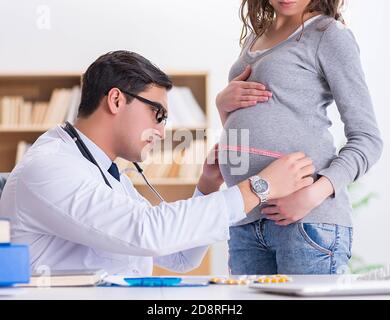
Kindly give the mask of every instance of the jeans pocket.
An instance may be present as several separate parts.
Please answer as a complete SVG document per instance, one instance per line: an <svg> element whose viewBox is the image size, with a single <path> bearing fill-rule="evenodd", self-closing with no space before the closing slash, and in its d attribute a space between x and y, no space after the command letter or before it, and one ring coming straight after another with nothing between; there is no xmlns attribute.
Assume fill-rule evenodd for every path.
<svg viewBox="0 0 390 320"><path fill-rule="evenodd" d="M336 241L336 236L337 226L333 224L317 223L299 223L298 228L302 236L307 243L315 249L319 250L319 251L328 255L332 255L333 249L335 245Z"/></svg>

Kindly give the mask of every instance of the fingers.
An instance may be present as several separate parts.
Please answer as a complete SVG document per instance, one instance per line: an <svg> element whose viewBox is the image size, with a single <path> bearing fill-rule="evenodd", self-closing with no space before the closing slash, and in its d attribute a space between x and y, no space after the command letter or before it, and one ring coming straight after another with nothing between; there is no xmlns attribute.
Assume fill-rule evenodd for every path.
<svg viewBox="0 0 390 320"><path fill-rule="evenodd" d="M308 157L304 157L304 158L297 160L297 164L299 167L303 169L304 168L308 166L312 166L313 164L313 163L312 159Z"/></svg>
<svg viewBox="0 0 390 320"><path fill-rule="evenodd" d="M258 100L262 98L267 98L267 100L271 97L263 91L262 93L256 94L258 93L252 94L246 94L241 96L240 99L248 101L249 100L254 101Z"/></svg>
<svg viewBox="0 0 390 320"><path fill-rule="evenodd" d="M218 148L219 146L217 142L213 147L211 152L214 157L217 163L218 159L218 156L219 152Z"/></svg>
<svg viewBox="0 0 390 320"><path fill-rule="evenodd" d="M266 86L260 83L254 82L246 82L246 81L241 83L241 87L244 89L254 89L262 91L266 90Z"/></svg>
<svg viewBox="0 0 390 320"><path fill-rule="evenodd" d="M244 81L249 77L251 73L251 68L249 64L240 75L233 79L233 81Z"/></svg>
<svg viewBox="0 0 390 320"><path fill-rule="evenodd" d="M280 222L286 219L285 218L283 215L279 214L276 214L272 215L267 215L267 219L277 222Z"/></svg>
<svg viewBox="0 0 390 320"><path fill-rule="evenodd" d="M309 165L304 167L300 170L300 175L303 177L305 177L313 175L315 171L315 167L313 165Z"/></svg>
<svg viewBox="0 0 390 320"><path fill-rule="evenodd" d="M273 214L266 214L268 220L274 221L276 225L285 226L290 224L294 222L290 219L286 218L286 216L280 213L277 213ZM262 210L262 213L266 213L264 211L266 208Z"/></svg>
<svg viewBox="0 0 390 320"><path fill-rule="evenodd" d="M264 102L268 101L270 96L268 94L263 91L258 91L258 89L255 93L252 89L252 95L244 95L240 96L238 104L238 107L241 108L250 107L255 105L258 103Z"/></svg>
<svg viewBox="0 0 390 320"><path fill-rule="evenodd" d="M312 159L308 157L303 153L301 152L296 152L298 153L293 153L288 155L289 159L293 162L294 169L298 171L299 171L300 176L303 177L312 175L315 171L315 167L314 167Z"/></svg>
<svg viewBox="0 0 390 320"><path fill-rule="evenodd" d="M299 189L301 189L309 186L313 184L314 182L314 181L313 177L306 177L308 178L303 178L299 183Z"/></svg>
<svg viewBox="0 0 390 320"><path fill-rule="evenodd" d="M269 91L256 89L242 89L242 95L245 96L260 96L271 97L272 95L273 94Z"/></svg>
<svg viewBox="0 0 390 320"><path fill-rule="evenodd" d="M293 161L303 160L310 159L302 152L296 152L289 154L286 156L288 160Z"/></svg>
<svg viewBox="0 0 390 320"><path fill-rule="evenodd" d="M205 162L208 164L212 165L214 164L218 164L218 153L219 155L218 148L218 143L216 143L210 150L207 155L206 158Z"/></svg>
<svg viewBox="0 0 390 320"><path fill-rule="evenodd" d="M256 102L264 101L268 101L269 99L269 97L267 96L243 96L239 99L241 99L241 101L258 101Z"/></svg>
<svg viewBox="0 0 390 320"><path fill-rule="evenodd" d="M273 206L277 205L278 201L277 199L274 199L267 201L267 203L269 206Z"/></svg>
<svg viewBox="0 0 390 320"><path fill-rule="evenodd" d="M269 206L267 207L262 209L261 212L261 213L265 214L270 215L278 214L279 212L279 208L276 206Z"/></svg>
<svg viewBox="0 0 390 320"><path fill-rule="evenodd" d="M238 104L238 108L242 108L254 106L257 104L257 101L240 101Z"/></svg>
<svg viewBox="0 0 390 320"><path fill-rule="evenodd" d="M264 90L266 89L264 85L260 83L254 82L246 82L251 73L251 66L249 65L247 65L243 72L232 80L233 81L243 81L242 87L246 89L253 89Z"/></svg>
<svg viewBox="0 0 390 320"><path fill-rule="evenodd" d="M275 222L276 225L282 226L286 226L292 223L294 223L294 219L289 218L284 214L280 213L280 208L276 205L271 205L267 207L266 207L261 210L261 213L266 215L267 219ZM275 203L278 201L276 200L272 200L274 201L269 201L268 204Z"/></svg>

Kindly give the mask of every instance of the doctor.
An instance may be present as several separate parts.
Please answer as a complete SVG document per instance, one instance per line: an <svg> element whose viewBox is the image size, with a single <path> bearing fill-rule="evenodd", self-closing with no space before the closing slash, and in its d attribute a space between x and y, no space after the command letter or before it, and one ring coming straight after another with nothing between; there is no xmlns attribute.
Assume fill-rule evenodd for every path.
<svg viewBox="0 0 390 320"><path fill-rule="evenodd" d="M168 113L167 92L172 85L168 76L140 55L126 51L114 51L101 56L87 69L82 80L82 94L76 126L57 126L39 137L10 175L5 187L0 203L0 217L10 218L12 227L12 242L30 244L31 269L35 270L42 266L58 269L104 268L111 273L123 273L135 275L151 275L153 263L178 272L185 272L199 265L209 244L229 239L229 226L242 219L260 202L285 196L314 182L310 176L314 171L311 160L301 153L292 154L277 160L256 176L226 190L218 191L222 181L217 163L205 164L193 198L169 203L164 202L154 207L137 192L126 175L121 175L113 161L117 156L133 161L141 161L141 153L153 146L153 140L164 138L164 124ZM153 133L144 138L145 131Z"/></svg>

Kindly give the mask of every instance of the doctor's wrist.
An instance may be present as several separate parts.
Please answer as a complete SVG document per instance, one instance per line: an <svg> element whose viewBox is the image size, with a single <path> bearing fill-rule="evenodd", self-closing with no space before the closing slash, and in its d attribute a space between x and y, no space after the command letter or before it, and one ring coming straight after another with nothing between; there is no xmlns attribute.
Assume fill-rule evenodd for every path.
<svg viewBox="0 0 390 320"><path fill-rule="evenodd" d="M247 178L245 180L239 183L238 186L242 196L244 204L244 212L248 214L250 211L260 204L260 200L258 196L253 192L250 186L250 182Z"/></svg>

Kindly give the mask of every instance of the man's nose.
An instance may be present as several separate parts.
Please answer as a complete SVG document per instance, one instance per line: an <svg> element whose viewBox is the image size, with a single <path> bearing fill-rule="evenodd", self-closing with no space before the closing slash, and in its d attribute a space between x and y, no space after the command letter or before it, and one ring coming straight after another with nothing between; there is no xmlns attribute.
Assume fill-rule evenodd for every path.
<svg viewBox="0 0 390 320"><path fill-rule="evenodd" d="M159 126L158 126L156 134L157 134L159 139L161 140L165 139L165 126L163 124L159 124Z"/></svg>

